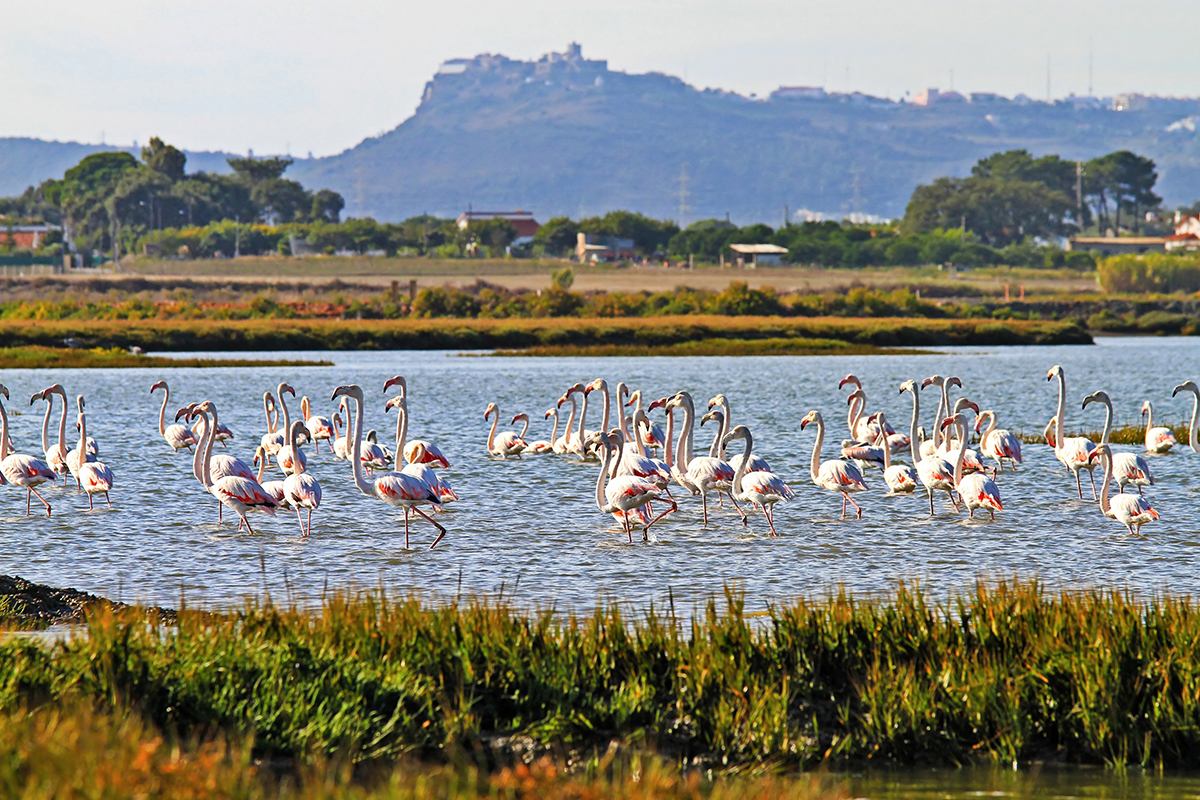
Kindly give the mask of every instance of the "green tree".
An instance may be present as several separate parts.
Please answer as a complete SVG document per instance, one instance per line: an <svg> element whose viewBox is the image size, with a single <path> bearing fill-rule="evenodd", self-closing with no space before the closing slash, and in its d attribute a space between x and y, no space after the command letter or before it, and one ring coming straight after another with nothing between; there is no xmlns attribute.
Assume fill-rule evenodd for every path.
<svg viewBox="0 0 1200 800"><path fill-rule="evenodd" d="M276 177L266 179L254 185L250 191L251 200L260 208L259 217L270 224L274 224L305 220L313 203L312 197L299 182Z"/></svg>
<svg viewBox="0 0 1200 800"><path fill-rule="evenodd" d="M309 217L314 221L320 220L335 223L339 222L341 212L345 205L344 200L340 194L328 189L322 189L312 194L312 205Z"/></svg>
<svg viewBox="0 0 1200 800"><path fill-rule="evenodd" d="M565 256L574 252L576 246L579 229L579 225L568 217L563 216L549 219L545 224L541 225L534 237L534 244L543 246L551 255Z"/></svg>
<svg viewBox="0 0 1200 800"><path fill-rule="evenodd" d="M1134 232L1140 229L1140 211L1160 205L1162 199L1153 192L1157 179L1156 162L1123 149L1089 161L1085 167L1086 185L1090 202L1094 205L1102 228L1111 228L1119 234L1121 227L1121 213L1124 208L1132 214Z"/></svg>
<svg viewBox="0 0 1200 800"><path fill-rule="evenodd" d="M148 146L142 148L141 154L144 165L166 177L172 183L182 180L185 175L186 155L176 147L166 144L158 137L151 137Z"/></svg>
<svg viewBox="0 0 1200 800"><path fill-rule="evenodd" d="M227 158L227 162L233 170L238 179L251 186L270 180L279 179L293 162L290 158L277 157L257 159L252 157L238 158Z"/></svg>

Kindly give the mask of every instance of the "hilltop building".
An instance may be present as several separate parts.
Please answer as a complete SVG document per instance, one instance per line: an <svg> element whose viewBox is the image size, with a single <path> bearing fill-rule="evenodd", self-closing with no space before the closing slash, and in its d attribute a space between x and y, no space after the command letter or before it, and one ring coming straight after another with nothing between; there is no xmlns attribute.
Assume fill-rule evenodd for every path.
<svg viewBox="0 0 1200 800"><path fill-rule="evenodd" d="M35 250L40 244L43 237L51 231L60 230L59 226L49 225L21 225L3 226L0 221L0 244L17 248Z"/></svg>

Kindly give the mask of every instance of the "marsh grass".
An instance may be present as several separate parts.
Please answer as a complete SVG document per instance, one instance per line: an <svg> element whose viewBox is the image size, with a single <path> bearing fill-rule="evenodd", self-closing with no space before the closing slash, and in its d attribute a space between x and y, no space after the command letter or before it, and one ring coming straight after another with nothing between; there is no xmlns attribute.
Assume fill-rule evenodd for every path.
<svg viewBox="0 0 1200 800"><path fill-rule="evenodd" d="M89 346L122 347L140 346L151 351L193 350L197 351L406 349L413 350L522 348L538 346L623 345L652 347L715 339L757 340L768 339L824 339L875 347L961 345L1055 344L1092 343L1086 331L1074 323L1020 320L828 317L777 317L684 315L641 318L425 319L382 320L264 319L242 320L86 320L0 321L0 345L11 347L34 345L54 347L70 336Z"/></svg>
<svg viewBox="0 0 1200 800"><path fill-rule="evenodd" d="M11 639L0 644L0 712L86 701L137 711L157 728L188 737L212 732L254 738L255 753L312 763L334 757L371 765L412 758L440 760L465 752L495 768L510 762L514 754L570 753L584 760L620 741L622 752L649 752L722 770L810 767L823 762L937 764L1044 759L1113 765L1197 766L1200 762L1200 608L1188 598L1141 599L1111 589L1052 593L1036 582L984 583L962 597L937 602L920 589L901 586L889 597L861 601L844 594L774 606L749 616L742 597L731 591L684 620L653 610L631 617L612 604L585 615L525 611L497 598L429 605L415 599L389 601L375 594L330 599L315 613L251 603L237 616L180 613L176 629L147 624L145 616L100 611L89 621L88 634L49 647Z"/></svg>
<svg viewBox="0 0 1200 800"><path fill-rule="evenodd" d="M281 366L294 367L317 366L331 366L333 362L321 361L233 359L182 359L137 355L120 348L98 348L84 349L60 348L33 345L0 348L0 369L67 368L141 368L250 367L268 367Z"/></svg>
<svg viewBox="0 0 1200 800"><path fill-rule="evenodd" d="M1114 444L1145 446L1145 429L1144 424L1117 426L1110 433L1109 441ZM1161 421L1156 420L1156 427L1162 425L1169 428L1174 434L1178 443L1175 449L1186 447L1189 440L1189 424L1185 422L1164 425ZM1017 434L1023 444L1047 444L1041 432L1035 433L1022 432ZM1098 443L1101 439L1102 431L1074 432L1068 431L1068 437L1082 436Z"/></svg>
<svg viewBox="0 0 1200 800"><path fill-rule="evenodd" d="M790 338L742 339L717 338L663 345L574 345L538 346L517 350L500 350L493 354L499 356L549 356L558 357L581 356L748 356L777 355L782 356L919 354L935 352L910 349L883 348L871 345L859 345L832 339Z"/></svg>

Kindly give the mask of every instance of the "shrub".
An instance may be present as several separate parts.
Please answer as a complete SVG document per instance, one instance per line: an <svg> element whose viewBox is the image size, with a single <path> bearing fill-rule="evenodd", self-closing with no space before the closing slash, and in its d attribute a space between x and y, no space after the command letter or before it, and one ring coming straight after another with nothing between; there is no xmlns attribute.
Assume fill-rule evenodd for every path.
<svg viewBox="0 0 1200 800"><path fill-rule="evenodd" d="M1158 253L1149 253L1142 255L1120 255L1106 258L1097 265L1099 285L1107 292L1117 293L1126 292L1156 292L1163 293L1200 291L1200 255L1177 255Z"/></svg>

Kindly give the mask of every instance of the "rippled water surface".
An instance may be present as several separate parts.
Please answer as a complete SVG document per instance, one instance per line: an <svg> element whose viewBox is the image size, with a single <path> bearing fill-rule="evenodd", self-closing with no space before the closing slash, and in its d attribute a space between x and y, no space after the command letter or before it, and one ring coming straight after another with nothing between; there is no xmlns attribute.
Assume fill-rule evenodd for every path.
<svg viewBox="0 0 1200 800"><path fill-rule="evenodd" d="M635 358L522 359L405 352L318 354L337 366L305 369L7 370L0 379L11 391L12 436L26 453L40 451L41 403L31 409L21 399L55 381L88 398L89 429L116 475L115 510L87 511L86 497L61 483L47 492L55 515L25 518L23 492L0 488L0 572L134 601L223 605L265 591L309 602L327 588L384 588L391 593L505 592L530 603L583 609L604 598L641 604L668 596L688 606L733 584L745 590L751 608L844 585L858 592L885 592L900 579L919 579L939 593L967 587L979 576L1036 575L1058 585L1115 585L1178 592L1200 591L1200 536L1196 521L1200 459L1184 446L1167 456L1149 458L1159 484L1147 492L1163 518L1138 539L1076 497L1074 482L1046 446L1026 445L1024 468L999 478L1005 509L995 522L967 521L942 502L931 520L923 497L886 497L878 471L867 475L873 491L855 496L866 509L862 521L839 521L840 500L807 480L814 431L799 429L799 420L810 408L822 410L831 428L826 458L845 434L845 395L836 382L849 371L864 379L871 411L884 409L894 426L907 430L912 401L897 392L899 382L936 373L961 375L965 393L1014 430L1040 431L1054 411L1057 384L1046 382L1047 367L1060 362L1068 378L1067 428L1100 429L1102 410L1080 411L1081 397L1101 387L1114 397L1119 423L1136 421L1139 401L1150 398L1161 418L1177 421L1190 412L1190 402L1169 396L1175 383L1200 377L1200 339L1105 339L1093 347L964 348L937 355L866 357ZM599 376L643 388L651 398L688 388L701 406L717 391L729 395L735 422L752 426L756 448L798 493L795 501L777 508L778 539L769 539L760 515L745 530L732 509L717 510L703 527L698 499L682 499L680 512L656 526L654 542L630 544L593 502L597 466L554 455L499 462L488 457L483 410L497 401L506 419L524 410L536 419L531 436L549 435L539 418L569 384ZM325 488L311 538L301 539L295 515L253 516L257 535L237 534L236 519L218 525L216 503L193 479L187 453L173 454L156 431L160 396L147 393L157 378L171 382L172 408L210 398L237 435L230 450L248 462L264 427L261 393L286 379L323 414L332 414L331 389L341 383L360 383L368 397L366 426L390 437L395 415L384 416L382 381L400 372L410 383L411 436L433 440L451 457L453 484L463 498L440 517L450 532L434 551L430 526L415 523L412 549L404 550L402 512L361 495L350 481L349 464L308 448L309 467ZM935 397L926 389L922 423L931 424ZM708 425L696 435L698 452L711 441Z"/></svg>

